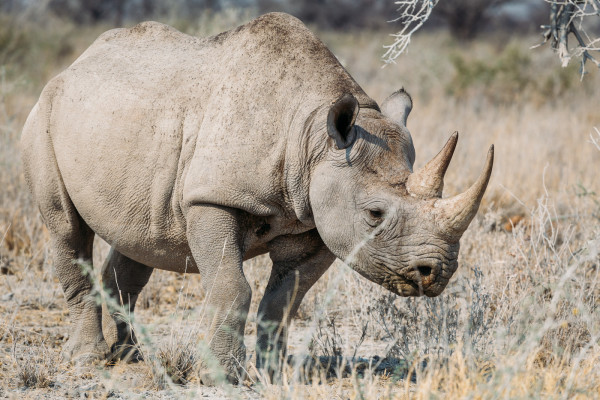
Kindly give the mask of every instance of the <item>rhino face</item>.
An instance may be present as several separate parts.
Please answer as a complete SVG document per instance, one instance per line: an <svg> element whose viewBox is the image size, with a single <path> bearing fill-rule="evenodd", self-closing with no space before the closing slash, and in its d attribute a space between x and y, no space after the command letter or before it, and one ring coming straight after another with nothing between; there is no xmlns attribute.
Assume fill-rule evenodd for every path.
<svg viewBox="0 0 600 400"><path fill-rule="evenodd" d="M382 112L371 109L360 109L355 98L347 94L336 102L329 111L327 128L330 142L325 154L313 171L309 193L315 224L324 242L333 253L362 275L401 296L437 296L442 292L458 265L459 240L476 213L490 177L493 161L493 145L489 150L484 171L475 183L465 193L442 200L443 178L457 143L458 133L453 134L439 154L417 172L412 171L415 155L411 137L406 127L406 121L412 106L411 98L402 89L388 98L382 105Z"/></svg>

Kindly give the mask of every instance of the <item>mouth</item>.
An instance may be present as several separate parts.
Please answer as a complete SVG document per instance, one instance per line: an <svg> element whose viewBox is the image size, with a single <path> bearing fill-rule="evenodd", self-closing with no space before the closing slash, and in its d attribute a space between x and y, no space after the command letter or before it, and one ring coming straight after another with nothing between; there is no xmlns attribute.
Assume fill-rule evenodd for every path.
<svg viewBox="0 0 600 400"><path fill-rule="evenodd" d="M442 275L441 271L443 271L442 267L437 261L429 263L427 262L409 266L403 271L398 274L392 274L390 278L386 279L382 285L383 286L397 295L405 297L420 297L424 295L428 297L436 297L442 292L446 285L447 281Z"/></svg>
<svg viewBox="0 0 600 400"><path fill-rule="evenodd" d="M427 286L423 285L423 281L419 282L411 279L402 279L402 282L398 282L393 287L389 287L383 286L389 290L398 295L404 297L420 297L424 296L431 297L436 297L441 294L445 285L440 288L433 288L431 284Z"/></svg>
<svg viewBox="0 0 600 400"><path fill-rule="evenodd" d="M391 279L387 279L380 283L383 287L389 290L395 294L399 296L406 297L420 297L427 294L427 290L423 288L422 282L412 279L397 275L394 275Z"/></svg>

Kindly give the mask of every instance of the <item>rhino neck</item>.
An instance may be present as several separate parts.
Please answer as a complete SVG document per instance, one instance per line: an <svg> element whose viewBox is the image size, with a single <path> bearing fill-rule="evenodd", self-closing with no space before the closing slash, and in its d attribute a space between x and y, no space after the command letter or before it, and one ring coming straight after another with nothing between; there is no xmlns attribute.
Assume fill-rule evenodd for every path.
<svg viewBox="0 0 600 400"><path fill-rule="evenodd" d="M292 115L287 137L286 152L284 162L284 170L283 174L285 199L288 207L292 209L297 219L305 225L315 227L310 201L309 190L312 174L317 164L322 161L327 152L328 141L327 126L326 122L329 109L335 98L331 98L331 101L319 104L314 107L299 106ZM372 109L379 112L378 104L361 91L357 91L354 95L359 99L361 109ZM302 108L308 111L301 112Z"/></svg>
<svg viewBox="0 0 600 400"><path fill-rule="evenodd" d="M300 109L295 111L287 138L287 142L283 176L286 201L293 210L297 219L304 225L315 227L310 202L309 194L310 180L313 166L322 159L326 151L327 141L326 125L327 107L322 104L303 113Z"/></svg>

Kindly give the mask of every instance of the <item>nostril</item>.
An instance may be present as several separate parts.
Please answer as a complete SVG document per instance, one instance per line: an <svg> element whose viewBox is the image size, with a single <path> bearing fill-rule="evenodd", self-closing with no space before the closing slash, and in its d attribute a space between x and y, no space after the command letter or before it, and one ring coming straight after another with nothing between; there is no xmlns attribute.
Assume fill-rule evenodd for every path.
<svg viewBox="0 0 600 400"><path fill-rule="evenodd" d="M417 269L420 275L424 277L426 277L430 275L432 271L432 268L428 266L418 266Z"/></svg>

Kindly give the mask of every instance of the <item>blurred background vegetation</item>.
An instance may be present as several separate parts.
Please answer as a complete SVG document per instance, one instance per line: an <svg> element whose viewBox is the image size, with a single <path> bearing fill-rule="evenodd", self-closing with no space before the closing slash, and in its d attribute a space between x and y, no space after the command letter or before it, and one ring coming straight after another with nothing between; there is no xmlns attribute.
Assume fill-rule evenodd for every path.
<svg viewBox="0 0 600 400"><path fill-rule="evenodd" d="M323 32L337 32L352 35L369 35L375 45L382 46L390 42L389 35L398 30L398 24L390 23L397 15L398 5L392 0L174 0L3 0L0 4L0 68L4 77L21 77L21 83L31 83L40 91L39 85L49 79L49 65L60 70L73 61L75 54L89 44L95 35L112 27L129 26L144 20L156 20L170 24L187 33L198 35L214 34L268 11L284 11L294 15L313 28ZM552 96L561 95L572 88L578 78L573 65L564 70L536 64L535 58L549 50L530 51L528 47L539 42L533 35L541 32L540 25L548 22L550 6L545 0L442 0L418 35L438 36L442 63L450 62L451 74L443 84L447 95L462 97L471 93L482 95L493 102L506 102L527 97L539 102L552 101ZM479 54L473 58L471 50L477 40L491 43L490 54ZM600 17L597 21L591 21L591 30L596 33L600 31ZM383 52L382 48L380 53L369 53L369 57L380 57ZM413 52L423 51L414 47Z"/></svg>
<svg viewBox="0 0 600 400"><path fill-rule="evenodd" d="M284 11L292 14L309 24L314 24L323 29L334 29L379 28L386 25L386 21L392 19L398 6L393 0L308 0L302 1L280 0L75 0L3 0L0 9L5 13L18 13L31 9L35 4L38 9L48 10L56 16L70 20L78 24L108 23L119 26L125 22L168 17L179 19L195 19L205 12L217 13L227 9L252 9L260 14L272 11ZM503 29L531 31L547 18L548 7L543 0L445 0L437 8L428 27L446 25L456 35L463 38L471 38L483 31L488 31L502 27Z"/></svg>

